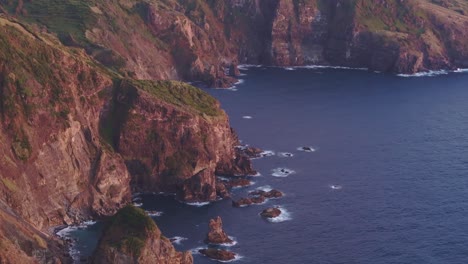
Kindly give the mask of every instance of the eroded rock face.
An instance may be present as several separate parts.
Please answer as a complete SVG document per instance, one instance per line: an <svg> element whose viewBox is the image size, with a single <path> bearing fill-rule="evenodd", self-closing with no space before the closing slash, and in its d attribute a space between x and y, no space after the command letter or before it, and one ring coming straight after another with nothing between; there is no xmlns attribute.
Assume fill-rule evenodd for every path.
<svg viewBox="0 0 468 264"><path fill-rule="evenodd" d="M403 73L444 68L468 68L468 45L464 39L464 34L468 29L468 10L463 0L417 1L384 0L380 1L359 0L355 1L338 0L322 1L273 0L221 1L201 2L191 1L158 1L154 2L130 1L118 4L107 1L96 2L92 10L80 10L86 20L79 23L84 26L77 28L73 20L67 20L77 32L71 33L57 32L68 45L87 47L87 52L105 65L119 69L122 74L139 79L173 79L199 81L213 87L231 87L239 73L236 65L246 63L286 66L315 64L370 68L371 70ZM61 14L50 13L54 10L52 2L50 8L40 8L35 5L23 5L21 1L8 1L6 10L17 10L16 15L26 17L32 13L38 18ZM40 22L56 30L51 21L40 18ZM63 4L76 9L72 1Z"/></svg>
<svg viewBox="0 0 468 264"><path fill-rule="evenodd" d="M0 164L0 199L4 201L19 215L39 229L55 225L70 224L94 217L113 214L130 199L130 176L120 155L114 153L101 144L98 125L101 110L107 98L99 98L97 94L113 85L111 79L88 65L84 54L72 55L67 52L38 39L33 39L25 33L19 33L14 29L1 26L0 38L10 45L8 50L1 48L0 83L2 91L2 101L8 97L10 108L2 108L2 124L0 131L2 157ZM15 44L19 42L28 43L28 48ZM41 65L30 68L35 62Z"/></svg>
<svg viewBox="0 0 468 264"><path fill-rule="evenodd" d="M115 133L112 136L114 146L123 157L132 176L132 183L138 191L147 192L168 192L177 193L180 200L189 202L212 201L216 199L216 179L215 174L219 174L221 167L224 174L245 174L253 172L250 160L244 160L238 163L238 156L233 147L239 144L236 135L230 127L227 116L219 107L219 103L214 99L201 91L182 83L160 82L153 83L143 82L133 82L131 83L122 83L115 92L114 98L116 98L114 110L110 109L104 116L104 123L111 127ZM113 120L112 116L126 116L121 120ZM120 109L125 109L124 113L119 113Z"/></svg>
<svg viewBox="0 0 468 264"><path fill-rule="evenodd" d="M211 244L220 244L231 243L233 242L226 233L223 229L221 216L220 218L219 215L217 218L213 219L210 220L209 227L209 231L205 240L206 243Z"/></svg>

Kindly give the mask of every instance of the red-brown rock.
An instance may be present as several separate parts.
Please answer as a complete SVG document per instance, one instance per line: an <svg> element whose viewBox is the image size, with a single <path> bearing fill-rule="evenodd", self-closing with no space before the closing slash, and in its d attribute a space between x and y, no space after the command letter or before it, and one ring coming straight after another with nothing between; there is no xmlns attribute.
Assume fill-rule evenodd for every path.
<svg viewBox="0 0 468 264"><path fill-rule="evenodd" d="M260 215L265 218L275 218L279 216L282 213L280 209L276 208L269 208L264 210L263 210Z"/></svg>
<svg viewBox="0 0 468 264"><path fill-rule="evenodd" d="M236 254L232 252L225 250L210 248L206 249L203 249L199 250L200 253L212 259L217 260L223 261L227 261L235 259Z"/></svg>
<svg viewBox="0 0 468 264"><path fill-rule="evenodd" d="M222 225L222 221L221 217L218 216L217 218L213 219L210 220L209 227L209 232L206 237L205 242L209 244L220 244L231 243L233 242L226 233L223 229Z"/></svg>

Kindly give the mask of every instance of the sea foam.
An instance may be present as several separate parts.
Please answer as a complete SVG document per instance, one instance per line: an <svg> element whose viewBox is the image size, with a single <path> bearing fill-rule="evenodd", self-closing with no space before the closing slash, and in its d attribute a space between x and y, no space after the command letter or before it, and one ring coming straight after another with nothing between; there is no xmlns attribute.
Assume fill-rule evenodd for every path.
<svg viewBox="0 0 468 264"><path fill-rule="evenodd" d="M290 175L295 173L295 171L291 169L285 168L277 168L273 170L271 175L275 177L288 177Z"/></svg>
<svg viewBox="0 0 468 264"><path fill-rule="evenodd" d="M188 238L183 237L179 236L175 236L175 237L170 238L170 241L175 244L180 245L181 245L183 241L188 240Z"/></svg>
<svg viewBox="0 0 468 264"><path fill-rule="evenodd" d="M282 206L274 206L277 208L280 210L281 210L281 214L277 217L273 218L267 218L265 219L272 223L279 223L287 221L292 220L292 218L291 213Z"/></svg>

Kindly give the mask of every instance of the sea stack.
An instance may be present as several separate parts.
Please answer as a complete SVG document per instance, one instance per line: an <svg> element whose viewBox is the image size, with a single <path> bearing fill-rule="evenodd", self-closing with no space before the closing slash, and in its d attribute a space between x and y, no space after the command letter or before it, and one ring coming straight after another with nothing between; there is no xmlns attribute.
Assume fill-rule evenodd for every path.
<svg viewBox="0 0 468 264"><path fill-rule="evenodd" d="M222 228L222 220L219 216L214 219L211 219L209 225L209 229L210 229L205 240L206 243L211 244L222 244L231 243L233 242Z"/></svg>

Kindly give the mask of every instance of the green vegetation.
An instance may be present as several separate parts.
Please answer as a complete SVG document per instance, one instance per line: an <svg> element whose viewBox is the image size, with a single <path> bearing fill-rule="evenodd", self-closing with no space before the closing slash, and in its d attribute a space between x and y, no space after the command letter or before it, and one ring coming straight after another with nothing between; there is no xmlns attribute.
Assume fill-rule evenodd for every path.
<svg viewBox="0 0 468 264"><path fill-rule="evenodd" d="M220 116L222 113L218 107L217 101L207 93L200 89L184 83L175 81L147 81L133 80L129 82L139 88L166 102L190 111L209 116Z"/></svg>
<svg viewBox="0 0 468 264"><path fill-rule="evenodd" d="M24 132L23 130L19 135L15 135L17 136L12 144L12 148L16 156L21 160L25 161L30 157L32 150L32 148L28 139L28 138Z"/></svg>
<svg viewBox="0 0 468 264"><path fill-rule="evenodd" d="M2 178L1 181L6 188L11 192L18 192L19 189L18 188L16 184L11 180L6 178Z"/></svg>
<svg viewBox="0 0 468 264"><path fill-rule="evenodd" d="M156 224L154 222L142 209L129 205L120 210L111 220L105 235L109 240L107 241L110 246L117 248L127 253L137 257L139 256L144 245L150 234L157 230Z"/></svg>
<svg viewBox="0 0 468 264"><path fill-rule="evenodd" d="M37 22L46 26L53 32L56 32L61 40L65 42L71 42L76 41L80 43L86 42L85 32L87 27L95 22L95 18L90 8L91 1L71 0L35 0L33 1L27 1L24 7L27 12L26 19L31 22Z"/></svg>
<svg viewBox="0 0 468 264"><path fill-rule="evenodd" d="M33 238L38 245L40 247L44 249L48 248L47 242L39 236L36 233L35 235L34 233Z"/></svg>

